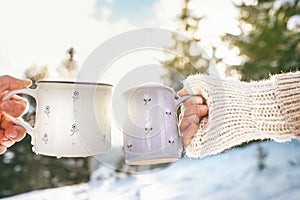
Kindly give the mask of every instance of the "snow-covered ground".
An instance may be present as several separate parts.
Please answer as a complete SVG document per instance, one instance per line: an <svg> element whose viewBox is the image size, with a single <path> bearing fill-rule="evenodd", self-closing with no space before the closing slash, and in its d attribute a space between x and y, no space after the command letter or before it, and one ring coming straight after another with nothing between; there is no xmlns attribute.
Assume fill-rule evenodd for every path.
<svg viewBox="0 0 300 200"><path fill-rule="evenodd" d="M198 160L182 159L178 161L166 168L146 173L129 176L125 175L114 176L100 180L93 180L88 183L71 186L35 191L3 199L12 200L56 200L60 199L67 200L126 199L134 200L137 199L206 199L256 199L282 199L287 200L300 199L300 142L294 141L290 143L260 142L261 146L266 156L263 162L266 167L260 172L257 167L258 161L257 157L258 149L258 144L250 144L246 147L242 148L236 148L225 153Z"/></svg>

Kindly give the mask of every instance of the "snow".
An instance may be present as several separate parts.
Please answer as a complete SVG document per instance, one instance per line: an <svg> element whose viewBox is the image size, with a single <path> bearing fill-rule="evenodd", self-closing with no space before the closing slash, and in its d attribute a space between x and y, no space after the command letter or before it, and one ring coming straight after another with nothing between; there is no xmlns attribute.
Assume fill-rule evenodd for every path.
<svg viewBox="0 0 300 200"><path fill-rule="evenodd" d="M138 174L130 175L121 174L101 179L93 179L87 183L71 186L35 191L14 196L3 199L12 200L43 200L62 199L66 200L123 199L139 199L143 200L152 199L224 199L299 199L300 195L300 141L294 141L290 143L278 143L267 141L263 142L250 144L245 147L238 147L215 156L211 156L203 159L189 159L185 158L172 164L166 168ZM263 152L267 155L263 161L265 168L259 171L257 166L258 162L257 156L259 143L263 150Z"/></svg>

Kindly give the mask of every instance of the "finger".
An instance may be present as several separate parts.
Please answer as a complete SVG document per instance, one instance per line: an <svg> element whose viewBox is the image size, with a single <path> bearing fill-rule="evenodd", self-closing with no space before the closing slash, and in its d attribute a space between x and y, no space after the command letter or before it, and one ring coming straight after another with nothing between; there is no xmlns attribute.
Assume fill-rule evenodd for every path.
<svg viewBox="0 0 300 200"><path fill-rule="evenodd" d="M0 144L0 155L5 153L7 149L7 147L3 146Z"/></svg>
<svg viewBox="0 0 300 200"><path fill-rule="evenodd" d="M27 87L29 87L31 84L32 83L31 80L24 80L18 79L8 75L3 75L5 76L0 76L0 92L2 92L8 90L12 90L19 89Z"/></svg>
<svg viewBox="0 0 300 200"><path fill-rule="evenodd" d="M8 127L5 131L4 136L16 142L18 142L22 140L25 136L26 135L26 131L23 127L15 125Z"/></svg>
<svg viewBox="0 0 300 200"><path fill-rule="evenodd" d="M2 141L5 136L4 135L4 130L0 130L0 143Z"/></svg>
<svg viewBox="0 0 300 200"><path fill-rule="evenodd" d="M198 124L199 122L199 116L195 114L193 115L191 115L187 117L183 117L180 122L180 131L182 132L192 123Z"/></svg>
<svg viewBox="0 0 300 200"><path fill-rule="evenodd" d="M201 96L193 96L191 97L184 102L183 105L184 106L186 107L192 105L199 105L204 104L205 101L203 97Z"/></svg>
<svg viewBox="0 0 300 200"><path fill-rule="evenodd" d="M183 111L183 116L185 117L196 114L196 115L201 116L206 116L208 113L208 106L206 105L191 105L189 106L184 108Z"/></svg>
<svg viewBox="0 0 300 200"><path fill-rule="evenodd" d="M27 100L24 98L18 95L13 95L11 98L11 100L21 101L25 103L27 103Z"/></svg>
<svg viewBox="0 0 300 200"><path fill-rule="evenodd" d="M28 103L24 100L8 100L0 103L0 109L10 115L14 117L18 117L22 115L22 113L26 110L27 104Z"/></svg>
<svg viewBox="0 0 300 200"><path fill-rule="evenodd" d="M187 90L183 88L184 89L182 89L177 92L177 96L181 97L187 95L188 95L188 94Z"/></svg>
<svg viewBox="0 0 300 200"><path fill-rule="evenodd" d="M190 145L191 142L198 130L198 125L194 123L192 123L183 133L182 131L183 139L183 144L185 148L187 146Z"/></svg>
<svg viewBox="0 0 300 200"><path fill-rule="evenodd" d="M9 138L5 137L5 135L4 130L0 130L0 139L1 137L0 144L0 153L1 151L1 146L4 151L5 149L4 153L8 147L12 146L15 142L10 140Z"/></svg>
<svg viewBox="0 0 300 200"><path fill-rule="evenodd" d="M8 148L12 146L13 144L14 146L15 141L11 140L5 140L7 141L2 141L0 145L5 147Z"/></svg>
<svg viewBox="0 0 300 200"><path fill-rule="evenodd" d="M199 127L198 124L194 123L191 123L182 133L182 137L185 138L193 138L195 134L198 130Z"/></svg>
<svg viewBox="0 0 300 200"><path fill-rule="evenodd" d="M185 148L190 145L193 139L194 138L186 138L184 139L183 140L183 145Z"/></svg>
<svg viewBox="0 0 300 200"><path fill-rule="evenodd" d="M6 129L11 126L13 125L13 123L7 116L3 115L2 119L1 126L2 129Z"/></svg>

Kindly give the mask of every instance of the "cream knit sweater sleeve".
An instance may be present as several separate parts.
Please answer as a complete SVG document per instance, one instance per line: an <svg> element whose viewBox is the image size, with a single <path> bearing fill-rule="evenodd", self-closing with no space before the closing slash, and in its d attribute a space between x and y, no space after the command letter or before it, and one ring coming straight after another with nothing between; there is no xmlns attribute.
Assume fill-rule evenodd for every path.
<svg viewBox="0 0 300 200"><path fill-rule="evenodd" d="M294 73L290 73L275 75L266 80L255 82L244 82L226 79L224 80L214 77L205 75L193 75L188 77L184 82L184 87L191 95L201 95L206 99L209 109L208 122L204 129L199 129L191 143L186 149L186 156L193 158L201 158L210 155L216 154L235 146L254 140L272 139L278 142L285 142L296 138L300 139L300 71Z"/></svg>

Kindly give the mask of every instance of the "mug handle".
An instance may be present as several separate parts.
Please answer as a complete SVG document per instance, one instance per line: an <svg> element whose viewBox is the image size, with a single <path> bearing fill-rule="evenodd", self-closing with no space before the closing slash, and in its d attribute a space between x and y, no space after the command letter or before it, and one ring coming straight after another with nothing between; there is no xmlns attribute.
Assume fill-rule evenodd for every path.
<svg viewBox="0 0 300 200"><path fill-rule="evenodd" d="M186 96L179 97L179 98L175 100L175 105L176 109L178 109L180 105L188 99L194 95L184 95Z"/></svg>
<svg viewBox="0 0 300 200"><path fill-rule="evenodd" d="M180 105L188 99L194 95L184 95L186 96L179 97L179 98L175 100L175 105L176 109L178 109ZM179 135L180 136L182 137L182 134L181 134L179 130ZM179 129L179 128L178 126L178 131Z"/></svg>
<svg viewBox="0 0 300 200"><path fill-rule="evenodd" d="M33 132L34 132L34 128L29 125L28 123L23 120L22 116L16 118L6 113L6 115L12 122L25 128L26 132L32 137L32 145L34 140L35 142L35 138ZM37 99L36 89L24 88L22 89L14 90L9 92L5 94L2 100L9 100L13 95L18 94L26 94L31 96ZM28 110L27 108L27 110L26 113Z"/></svg>

